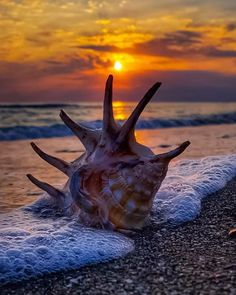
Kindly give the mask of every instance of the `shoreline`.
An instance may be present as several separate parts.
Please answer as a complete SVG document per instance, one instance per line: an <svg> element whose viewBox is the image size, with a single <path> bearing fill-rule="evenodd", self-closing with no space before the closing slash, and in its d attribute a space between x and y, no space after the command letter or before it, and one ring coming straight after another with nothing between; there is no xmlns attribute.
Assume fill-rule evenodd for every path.
<svg viewBox="0 0 236 295"><path fill-rule="evenodd" d="M236 177L221 190L205 199L202 203L202 210L199 218L175 228L158 226L152 223L147 227L133 236L135 243L135 250L124 258L101 264L86 266L75 271L57 273L17 284L7 285L2 288L1 294L86 294L236 294L236 265L233 259L235 252L236 240L227 236L230 228L235 227L236 189Z"/></svg>
<svg viewBox="0 0 236 295"><path fill-rule="evenodd" d="M200 216L196 219L175 228L158 226L151 222L149 226L132 237L135 242L135 250L123 258L102 264L87 266L75 271L54 273L40 278L27 281L17 284L7 285L1 288L1 294L117 294L236 294L236 265L232 259L235 252L235 239L228 238L228 231L236 225L235 211L236 205L236 177L223 188L223 189L204 200ZM25 174L29 173L56 186L65 183L68 178L40 159L32 150L30 146L30 140L20 140L16 142L10 141L0 142L0 147L3 152L0 156L0 163L2 172L0 176L1 187L0 196L0 212L8 212L26 204L33 203L42 192L26 180ZM138 140L152 148L155 153L162 153L173 148L180 143L189 138L192 143L190 147L178 160L204 157L210 155L231 154L236 152L235 129L236 124L226 126L220 125L210 127L177 128L137 131ZM40 139L34 141L44 150L67 161L71 161L78 157L83 151L83 147L76 137Z"/></svg>
<svg viewBox="0 0 236 295"><path fill-rule="evenodd" d="M65 184L68 178L38 157L32 149L30 145L31 140L20 140L18 141L4 141L0 142L0 149L2 152L0 155L0 165L1 169L0 178L1 187L0 196L0 213L7 212L24 205L34 202L42 192L27 180L26 174L29 173L42 180L56 186ZM136 133L138 141L150 147L156 154L165 152L174 148L181 143L187 140L191 140L191 144L185 152L174 161L186 158L190 159L199 158L211 155L215 155L232 154L236 152L236 124L226 125L205 126L190 128L189 127L148 130L138 130ZM42 139L33 140L39 147L48 153L69 162L79 157L84 150L83 146L77 138L75 136L71 137Z"/></svg>

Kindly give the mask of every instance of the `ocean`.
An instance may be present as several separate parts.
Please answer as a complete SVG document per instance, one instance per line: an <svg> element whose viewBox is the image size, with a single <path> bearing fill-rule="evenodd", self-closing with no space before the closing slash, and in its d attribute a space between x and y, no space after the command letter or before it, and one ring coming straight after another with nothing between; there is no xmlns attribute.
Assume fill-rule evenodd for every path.
<svg viewBox="0 0 236 295"><path fill-rule="evenodd" d="M66 112L76 121L84 122L93 128L101 128L102 124L102 103L84 103L75 104L36 104L0 105L0 140L13 140L26 139L43 138L60 137L72 135L70 131L62 122L59 117L60 110L62 109ZM147 106L137 124L136 129L155 129L177 127L185 127L222 124L231 124L236 123L236 103L164 103L152 102ZM135 106L135 103L127 102L114 102L114 111L116 119L121 123L129 116Z"/></svg>
<svg viewBox="0 0 236 295"><path fill-rule="evenodd" d="M71 133L61 122L59 116L60 109L64 109L75 121L81 121L93 128L100 128L102 120L102 105L98 103L79 103L81 104L13 105L0 105L0 146L1 150L0 159L1 170L0 179L1 188L0 193L0 284L16 282L59 271L72 270L88 264L102 262L121 257L133 251L135 247L133 240L119 233L95 229L87 228L78 223L76 217L60 216L54 215L48 197L41 192L26 180L25 174L30 173L58 187L62 186L66 181L65 177L43 162L31 151L29 143L33 139L48 152L66 160L71 161L79 156L84 149L76 137L70 137ZM171 163L167 176L156 196L154 202L150 222L163 226L170 224L177 226L197 218L201 211L201 200L224 187L236 174L236 103L151 103L143 113L137 125L137 136L140 141L152 148L155 153L164 152L173 148L180 143L186 140L190 140L191 144L184 154ZM116 119L122 123L128 117L135 105L131 103L115 102L114 108Z"/></svg>

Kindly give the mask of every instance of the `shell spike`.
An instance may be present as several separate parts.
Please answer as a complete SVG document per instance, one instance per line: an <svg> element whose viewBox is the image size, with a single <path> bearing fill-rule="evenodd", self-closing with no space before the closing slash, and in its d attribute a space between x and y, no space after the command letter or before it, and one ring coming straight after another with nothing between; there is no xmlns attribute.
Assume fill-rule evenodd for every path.
<svg viewBox="0 0 236 295"><path fill-rule="evenodd" d="M112 103L113 89L113 76L111 75L110 74L106 82L104 99L103 110L103 132L107 133L114 132L117 128L117 126L114 119Z"/></svg>
<svg viewBox="0 0 236 295"><path fill-rule="evenodd" d="M86 149L86 150L91 151L93 151L99 140L101 132L98 130L93 130L82 125L83 124L78 124L73 121L63 110L61 110L60 115L61 118L65 125L70 128L73 133L78 137Z"/></svg>
<svg viewBox="0 0 236 295"><path fill-rule="evenodd" d="M161 160L159 159L164 159L169 161L176 157L182 153L183 153L186 148L190 145L190 141L185 141L185 142L180 145L180 146L173 150L169 151L169 152L157 155L156 155L152 161Z"/></svg>
<svg viewBox="0 0 236 295"><path fill-rule="evenodd" d="M71 168L70 164L65 161L55 157L49 155L44 152L33 142L31 142L31 145L34 151L44 160L61 171L68 176L70 176L71 172Z"/></svg>
<svg viewBox="0 0 236 295"><path fill-rule="evenodd" d="M118 143L120 143L124 142L131 133L133 133L135 125L139 117L146 106L152 98L161 85L161 82L157 82L149 89L141 100L136 107L130 116L121 128L121 130L117 140Z"/></svg>
<svg viewBox="0 0 236 295"><path fill-rule="evenodd" d="M49 194L51 196L55 198L57 198L64 197L64 193L59 190L55 188L49 184L45 182L43 182L39 180L30 174L28 174L26 175L29 180L38 187Z"/></svg>

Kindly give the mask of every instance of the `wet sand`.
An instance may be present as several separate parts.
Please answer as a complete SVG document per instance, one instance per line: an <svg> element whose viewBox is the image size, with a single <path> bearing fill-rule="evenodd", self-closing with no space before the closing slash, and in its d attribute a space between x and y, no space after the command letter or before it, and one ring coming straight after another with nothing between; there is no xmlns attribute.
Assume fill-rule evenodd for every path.
<svg viewBox="0 0 236 295"><path fill-rule="evenodd" d="M0 295L11 294L236 294L236 264L235 260L236 240L228 236L228 230L236 225L236 179L229 183L224 189L209 197L204 202L200 216L196 220L175 228L159 227L153 223L132 237L135 242L135 250L127 256L118 260L103 264L87 266L74 271L53 274L18 284L1 287ZM66 177L45 163L34 154L29 145L29 141L0 142L1 187L0 206L1 212L6 212L35 200L41 192L26 180L25 173L32 173L36 176L53 184L65 183ZM151 131L139 131L137 135L141 141L153 148L155 152L162 152L189 138L193 143L183 156L190 158L229 153L236 153L235 125L222 125L209 128L204 127L167 129ZM46 151L69 161L79 156L82 151L82 147L76 138L68 138L40 139L35 141Z"/></svg>
<svg viewBox="0 0 236 295"><path fill-rule="evenodd" d="M58 171L39 158L32 149L30 145L30 140L20 140L18 141L4 141L0 142L0 184L1 188L0 193L0 213L10 211L15 208L28 204L36 200L41 191L28 181L25 175L29 173L40 179L48 182L53 185L63 185L66 181L67 177L62 173ZM137 131L137 137L140 142L152 148L155 153L162 153L174 148L179 144L187 140L191 141L190 147L177 159L186 158L197 158L212 155L229 154L236 153L236 123L229 125L224 125L176 128L148 130L141 130ZM60 138L40 139L34 140L45 152L68 161L71 161L80 156L84 149L79 140L75 137L64 137Z"/></svg>
<svg viewBox="0 0 236 295"><path fill-rule="evenodd" d="M206 199L203 203L203 210L198 218L177 228L159 227L152 223L146 228L133 236L135 243L135 250L126 257L112 262L84 267L76 271L63 272L36 279L19 284L2 287L1 295L12 294L89 294L159 294L236 294L236 263L235 259L236 239L228 236L229 229L236 225L236 180L233 180L222 190Z"/></svg>

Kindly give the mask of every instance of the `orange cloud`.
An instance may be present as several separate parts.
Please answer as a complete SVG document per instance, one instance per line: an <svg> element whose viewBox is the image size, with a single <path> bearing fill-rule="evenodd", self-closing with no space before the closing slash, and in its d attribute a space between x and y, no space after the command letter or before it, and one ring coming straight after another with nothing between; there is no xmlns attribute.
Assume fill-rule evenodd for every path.
<svg viewBox="0 0 236 295"><path fill-rule="evenodd" d="M155 78L157 73L161 73L161 77L167 77L162 73L169 73L174 80L174 74L182 72L184 77L186 72L206 73L209 77L209 86L213 76L219 75L231 83L236 72L235 62L236 58L236 7L233 0L212 2L208 0L198 2L183 0L176 2L165 0L158 1L152 0L143 1L139 0L135 2L119 0L111 5L110 1L93 0L89 1L72 1L26 0L22 1L2 0L0 4L0 69L1 79L0 100L57 99L63 99L69 96L73 99L84 99L85 95L90 98L95 99L97 90L103 87L103 79L110 72L114 72L113 65L116 60L122 61L123 69L119 74L119 81L118 85L123 96L124 91L130 91L132 87L129 81L140 81L138 77L146 76L151 80L151 72ZM84 93L79 87L84 87Z"/></svg>

